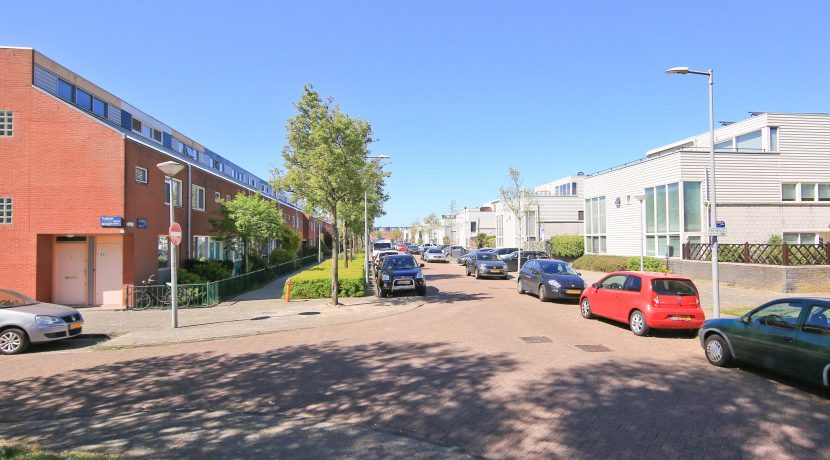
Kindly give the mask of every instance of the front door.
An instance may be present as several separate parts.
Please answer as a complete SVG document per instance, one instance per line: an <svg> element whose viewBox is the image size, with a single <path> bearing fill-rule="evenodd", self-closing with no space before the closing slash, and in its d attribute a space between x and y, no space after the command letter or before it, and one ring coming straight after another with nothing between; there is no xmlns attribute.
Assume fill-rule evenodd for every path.
<svg viewBox="0 0 830 460"><path fill-rule="evenodd" d="M594 313L603 317L617 319L619 318L619 313L620 293L626 280L626 275L620 274L615 274L605 278L598 283L597 291L591 298L591 308Z"/></svg>
<svg viewBox="0 0 830 460"><path fill-rule="evenodd" d="M60 304L71 305L85 305L87 301L87 275L88 271L87 242L85 237L58 237L55 244L53 274L53 301Z"/></svg>
<svg viewBox="0 0 830 460"><path fill-rule="evenodd" d="M798 301L777 301L766 305L748 315L748 323L741 322L737 326L732 336L732 342L737 358L767 368L787 373L792 370L795 357L795 341L798 334L798 323L804 306Z"/></svg>
<svg viewBox="0 0 830 460"><path fill-rule="evenodd" d="M114 235L112 236L96 236L95 264L95 304L102 305L122 305L122 266L123 254L122 243L120 235Z"/></svg>

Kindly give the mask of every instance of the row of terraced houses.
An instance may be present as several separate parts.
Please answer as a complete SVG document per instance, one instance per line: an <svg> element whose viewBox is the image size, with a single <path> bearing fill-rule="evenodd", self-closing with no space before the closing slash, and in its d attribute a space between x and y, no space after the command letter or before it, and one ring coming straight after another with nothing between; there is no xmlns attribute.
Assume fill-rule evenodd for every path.
<svg viewBox="0 0 830 460"><path fill-rule="evenodd" d="M259 193L280 208L289 227L301 235L304 246L315 246L326 223L306 216L289 197L272 189L267 181L103 89L33 49L2 47L0 51L0 255L0 285L42 300L71 305L122 305L124 288L154 275L164 280L169 274L169 181L155 165L172 160L186 166L173 180L173 200L176 221L181 224L184 239L176 249L180 259L240 259L213 235L210 219L219 208L220 202L240 193ZM266 251L278 244L271 241Z"/></svg>

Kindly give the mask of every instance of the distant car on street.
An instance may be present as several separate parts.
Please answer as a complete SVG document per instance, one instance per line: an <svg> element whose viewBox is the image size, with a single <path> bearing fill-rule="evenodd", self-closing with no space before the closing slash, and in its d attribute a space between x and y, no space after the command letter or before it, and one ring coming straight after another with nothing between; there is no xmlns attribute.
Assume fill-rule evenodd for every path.
<svg viewBox="0 0 830 460"><path fill-rule="evenodd" d="M478 279L485 277L499 277L503 279L508 279L509 275L507 274L506 265L503 261L499 260L498 255L488 252L484 252L478 251L469 255L466 264L466 272L467 276L473 275Z"/></svg>
<svg viewBox="0 0 830 460"><path fill-rule="evenodd" d="M420 254L420 247L417 245L411 244L407 246L407 250L405 251L411 254Z"/></svg>
<svg viewBox="0 0 830 460"><path fill-rule="evenodd" d="M76 309L58 304L43 303L11 290L0 287L0 354L9 355L21 353L27 350L30 344L34 344L62 340L81 334L84 323L82 315Z"/></svg>
<svg viewBox="0 0 830 460"><path fill-rule="evenodd" d="M429 262L448 262L446 255L437 247L427 249L423 256L424 261Z"/></svg>
<svg viewBox="0 0 830 460"><path fill-rule="evenodd" d="M380 251L374 259L373 262L373 270L377 271L382 263L384 258L389 255L395 255L400 253L391 249L386 251Z"/></svg>
<svg viewBox="0 0 830 460"><path fill-rule="evenodd" d="M519 295L528 292L535 293L542 302L553 299L561 299L578 301L586 285L584 280L568 263L557 260L536 259L525 262L518 274L517 288Z"/></svg>
<svg viewBox="0 0 830 460"><path fill-rule="evenodd" d="M712 319L705 322L699 332L700 341L708 361L715 366L726 367L737 361L789 375L816 385L830 387L830 299L814 298L782 298L763 304L739 318L728 318Z"/></svg>
<svg viewBox="0 0 830 460"><path fill-rule="evenodd" d="M698 290L690 279L661 273L623 271L611 273L584 290L580 302L581 315L587 319L599 316L628 324L634 334L640 336L647 335L651 329L684 329L696 332L703 325L705 318L701 308Z"/></svg>
<svg viewBox="0 0 830 460"><path fill-rule="evenodd" d="M498 259L502 259L512 253L518 251L518 248L512 247L503 247L501 248L497 248L490 251L500 257Z"/></svg>
<svg viewBox="0 0 830 460"><path fill-rule="evenodd" d="M372 242L372 258L375 258L380 251L390 250L394 250L391 240L385 239L380 240Z"/></svg>
<svg viewBox="0 0 830 460"><path fill-rule="evenodd" d="M550 259L551 257L548 253L541 251L521 251L521 263L519 263L519 252L516 251L501 259L506 263L508 271L512 272L514 271L518 271L518 267L524 265L528 260L539 259Z"/></svg>

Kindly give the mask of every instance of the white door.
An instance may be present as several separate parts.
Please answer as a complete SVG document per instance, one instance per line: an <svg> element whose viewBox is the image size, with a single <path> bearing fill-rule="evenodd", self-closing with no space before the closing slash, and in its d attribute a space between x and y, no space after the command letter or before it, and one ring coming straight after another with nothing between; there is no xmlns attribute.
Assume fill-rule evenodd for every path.
<svg viewBox="0 0 830 460"><path fill-rule="evenodd" d="M79 241L67 242L55 241L55 254L53 276L53 301L60 304L71 305L86 305L87 281L87 241Z"/></svg>
<svg viewBox="0 0 830 460"><path fill-rule="evenodd" d="M96 236L95 241L95 304L102 305L122 305L122 269L123 253L121 236Z"/></svg>

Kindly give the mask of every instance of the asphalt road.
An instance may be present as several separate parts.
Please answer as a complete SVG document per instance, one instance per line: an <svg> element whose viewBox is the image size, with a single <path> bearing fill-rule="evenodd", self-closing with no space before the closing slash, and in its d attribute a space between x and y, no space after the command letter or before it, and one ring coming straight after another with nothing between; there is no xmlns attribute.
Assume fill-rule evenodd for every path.
<svg viewBox="0 0 830 460"><path fill-rule="evenodd" d="M50 448L82 448L147 457L299 458L366 457L437 458L475 456L494 458L569 458L620 457L647 458L830 458L830 401L820 390L749 368L721 369L708 365L696 339L677 333L657 333L651 337L637 338L623 326L604 321L582 319L575 304L539 302L534 296L517 294L515 280L474 280L455 264L427 266L428 304L403 314L361 322L259 336L156 347L92 352L83 349L0 358L3 395L0 406L0 438L37 441ZM577 345L602 345L611 351L587 353ZM528 344L522 337L544 338Z"/></svg>

